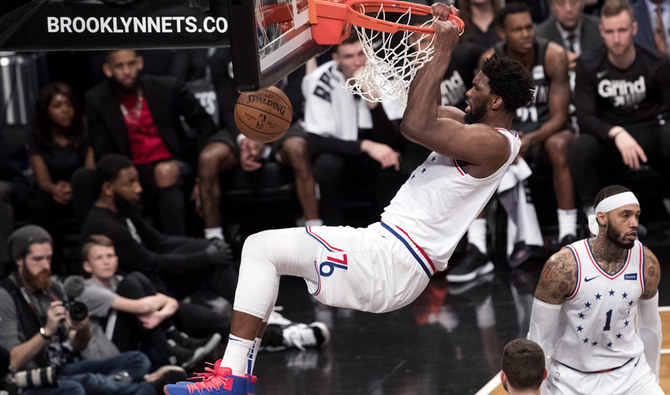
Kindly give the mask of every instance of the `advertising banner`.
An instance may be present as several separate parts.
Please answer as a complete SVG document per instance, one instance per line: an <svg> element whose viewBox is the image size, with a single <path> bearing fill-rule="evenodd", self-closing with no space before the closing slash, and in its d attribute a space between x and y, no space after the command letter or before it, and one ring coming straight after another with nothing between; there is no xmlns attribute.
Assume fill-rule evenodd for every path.
<svg viewBox="0 0 670 395"><path fill-rule="evenodd" d="M229 46L229 19L225 0L33 0L0 17L0 50L23 51L66 50L141 49L196 48Z"/></svg>

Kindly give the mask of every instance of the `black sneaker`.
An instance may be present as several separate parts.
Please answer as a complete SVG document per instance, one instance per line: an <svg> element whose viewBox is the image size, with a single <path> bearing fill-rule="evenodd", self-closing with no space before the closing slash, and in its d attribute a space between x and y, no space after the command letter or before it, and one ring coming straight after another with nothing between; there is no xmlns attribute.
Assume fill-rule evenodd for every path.
<svg viewBox="0 0 670 395"><path fill-rule="evenodd" d="M175 343L183 347L188 348L196 348L205 346L211 339L211 337L205 338L199 338L191 337L187 334L176 329L166 331L166 335L167 339L171 339L175 341Z"/></svg>
<svg viewBox="0 0 670 395"><path fill-rule="evenodd" d="M204 360L208 355L221 341L221 334L216 333L209 337L206 345L194 348L190 348L184 347L176 343L176 341L172 339L167 339L169 353L170 355L169 360L170 364L180 366L186 370L192 370L196 365Z"/></svg>
<svg viewBox="0 0 670 395"><path fill-rule="evenodd" d="M493 264L485 254L481 253L475 245L469 243L461 259L451 261L446 277L447 282L454 282L458 283L472 281L478 276L480 276L492 272L495 268Z"/></svg>

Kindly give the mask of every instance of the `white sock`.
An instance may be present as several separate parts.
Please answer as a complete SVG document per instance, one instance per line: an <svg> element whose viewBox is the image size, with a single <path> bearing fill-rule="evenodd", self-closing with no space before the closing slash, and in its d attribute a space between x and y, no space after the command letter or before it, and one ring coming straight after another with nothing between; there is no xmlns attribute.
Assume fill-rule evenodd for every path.
<svg viewBox="0 0 670 395"><path fill-rule="evenodd" d="M318 218L318 219L305 220L305 226L321 226L324 224L322 220L323 219Z"/></svg>
<svg viewBox="0 0 670 395"><path fill-rule="evenodd" d="M209 240L216 238L223 240L225 240L222 230L222 227L217 227L213 228L205 228L204 230L205 238Z"/></svg>
<svg viewBox="0 0 670 395"><path fill-rule="evenodd" d="M576 235L577 227L577 209L565 210L557 209L558 221L558 241L562 240L566 235Z"/></svg>
<svg viewBox="0 0 670 395"><path fill-rule="evenodd" d="M255 364L255 361L259 351L260 351L260 348L262 340L261 338L256 338L248 359L246 374L252 375Z"/></svg>
<svg viewBox="0 0 670 395"><path fill-rule="evenodd" d="M244 377L247 364L251 351L255 343L253 340L248 340L240 338L229 333L229 340L220 366L231 368L233 375L237 376Z"/></svg>
<svg viewBox="0 0 670 395"><path fill-rule="evenodd" d="M485 254L487 253L486 240L486 218L476 218L468 230L467 236L468 242L476 246L481 252Z"/></svg>
<svg viewBox="0 0 670 395"><path fill-rule="evenodd" d="M594 206L584 206L582 209L584 213L587 218L591 215L593 215L595 214L595 210Z"/></svg>

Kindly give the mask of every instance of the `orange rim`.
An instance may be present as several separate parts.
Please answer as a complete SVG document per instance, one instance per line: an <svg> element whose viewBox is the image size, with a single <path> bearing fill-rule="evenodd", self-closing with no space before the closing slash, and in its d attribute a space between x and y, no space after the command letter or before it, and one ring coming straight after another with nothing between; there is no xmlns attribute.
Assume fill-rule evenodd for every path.
<svg viewBox="0 0 670 395"><path fill-rule="evenodd" d="M430 14L430 6L393 0L347 0L345 4L348 6L348 22L355 25L365 28L390 33L394 33L400 30L417 32L426 34L430 34L434 33L434 29L429 27L421 27L385 21L364 14L360 11L356 9L360 6L364 7L364 12L378 12L383 8L384 12L395 13L404 13L411 9L412 14L425 15Z"/></svg>
<svg viewBox="0 0 670 395"><path fill-rule="evenodd" d="M393 13L404 13L410 10L413 14L424 15L429 15L431 10L429 6L397 0L308 0L309 12L309 19L312 26L313 37L319 44L326 45L340 44L348 35L352 24L364 28L389 33L395 33L399 31L417 32L423 34L434 34L434 29L430 27L423 27L385 21L363 13L379 12L383 7L384 12ZM458 24L462 34L464 27L464 22L455 15L451 14L448 19Z"/></svg>

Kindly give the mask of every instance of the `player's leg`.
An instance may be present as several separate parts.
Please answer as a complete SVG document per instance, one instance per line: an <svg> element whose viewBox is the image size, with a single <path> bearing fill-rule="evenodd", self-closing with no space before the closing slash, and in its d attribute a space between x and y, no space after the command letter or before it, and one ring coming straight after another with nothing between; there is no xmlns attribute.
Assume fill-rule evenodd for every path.
<svg viewBox="0 0 670 395"><path fill-rule="evenodd" d="M201 210L205 227L205 237L209 239L214 238L223 239L220 203L221 199L220 172L233 168L237 163L237 159L233 151L228 144L218 141L213 141L206 145L200 153L198 157L198 185Z"/></svg>
<svg viewBox="0 0 670 395"><path fill-rule="evenodd" d="M171 395L188 394L206 387L212 394L247 394L246 385L251 376L245 376L250 355L257 339L261 337L277 297L281 275L290 275L302 277L315 283L318 279L313 262L319 244L307 234L303 228L294 228L260 232L249 237L245 242L242 252L240 271L228 344L222 361L216 363L209 380L191 384L166 386L165 393Z"/></svg>
<svg viewBox="0 0 670 395"><path fill-rule="evenodd" d="M558 208L557 210L559 230L557 241L568 243L576 240L577 228L577 211L575 207L574 190L574 185L568 162L568 149L573 140L573 132L569 130L563 130L552 135L545 141L545 148L547 152L551 163L552 169L553 186Z"/></svg>
<svg viewBox="0 0 670 395"><path fill-rule="evenodd" d="M291 128L287 133L287 138L283 140L279 149L280 158L282 163L289 165L293 168L295 174L296 192L302 208L304 218L307 226L314 226L322 224L318 211L318 201L316 197L315 181L314 177L306 139L298 135L288 135L292 130Z"/></svg>

